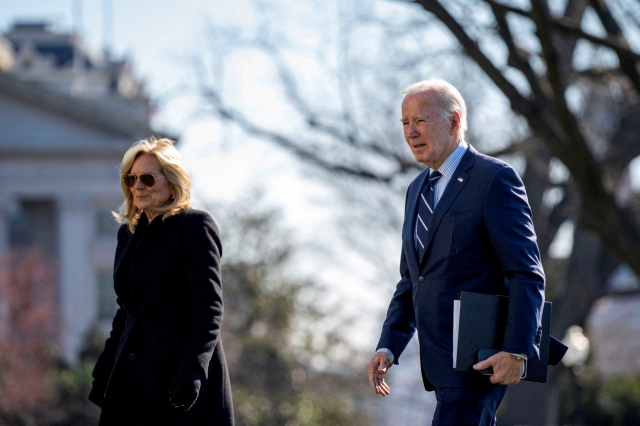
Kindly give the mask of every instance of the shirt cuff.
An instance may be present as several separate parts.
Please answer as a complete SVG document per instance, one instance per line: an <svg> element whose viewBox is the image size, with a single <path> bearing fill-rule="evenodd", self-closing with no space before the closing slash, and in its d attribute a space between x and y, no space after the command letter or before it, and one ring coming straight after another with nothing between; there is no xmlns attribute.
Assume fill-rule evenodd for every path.
<svg viewBox="0 0 640 426"><path fill-rule="evenodd" d="M375 353L383 352L389 355L390 359L389 365L393 364L395 358L393 354L389 349L385 348L379 348Z"/></svg>
<svg viewBox="0 0 640 426"><path fill-rule="evenodd" d="M528 358L529 357L525 354L508 353L512 355L513 355L519 359L522 359L526 361Z"/></svg>
<svg viewBox="0 0 640 426"><path fill-rule="evenodd" d="M522 376L521 379L523 379L526 377L527 371L527 365L528 357L526 354L522 354L508 353L510 354L516 357L516 358L524 360L524 371Z"/></svg>

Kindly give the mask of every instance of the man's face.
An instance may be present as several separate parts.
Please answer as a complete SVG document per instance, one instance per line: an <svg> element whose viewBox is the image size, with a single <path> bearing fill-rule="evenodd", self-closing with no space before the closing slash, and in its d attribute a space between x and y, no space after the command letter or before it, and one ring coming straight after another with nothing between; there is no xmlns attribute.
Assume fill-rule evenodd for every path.
<svg viewBox="0 0 640 426"><path fill-rule="evenodd" d="M437 169L453 150L456 146L456 134L459 123L459 114L454 112L451 120L445 119L439 111L425 106L428 94L422 93L416 93L405 96L402 105L402 121L405 138L416 160L433 169Z"/></svg>

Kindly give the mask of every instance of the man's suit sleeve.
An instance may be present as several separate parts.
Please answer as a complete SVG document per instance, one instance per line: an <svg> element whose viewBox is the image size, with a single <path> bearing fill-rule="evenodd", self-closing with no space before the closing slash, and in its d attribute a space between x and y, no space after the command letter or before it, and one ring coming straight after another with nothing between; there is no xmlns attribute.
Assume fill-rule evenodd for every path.
<svg viewBox="0 0 640 426"><path fill-rule="evenodd" d="M530 208L523 183L515 171L510 166L502 166L493 176L488 186L483 209L484 221L490 239L508 282L509 294L509 307L507 325L502 349L507 352L527 355L528 357L539 358L539 347L540 339L539 330L544 302L545 279L535 235Z"/></svg>
<svg viewBox="0 0 640 426"><path fill-rule="evenodd" d="M393 364L398 364L398 359L415 333L415 319L412 292L413 288L405 253L404 248L401 253L400 270L401 279L398 283L388 309L386 319L383 325L380 339L376 349L385 348L391 351L394 356ZM407 217L406 206L405 200L405 217Z"/></svg>

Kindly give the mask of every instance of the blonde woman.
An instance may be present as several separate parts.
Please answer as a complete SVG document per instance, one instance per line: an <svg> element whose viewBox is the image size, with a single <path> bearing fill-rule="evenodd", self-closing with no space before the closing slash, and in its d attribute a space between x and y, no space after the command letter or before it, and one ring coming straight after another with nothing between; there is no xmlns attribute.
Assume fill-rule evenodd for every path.
<svg viewBox="0 0 640 426"><path fill-rule="evenodd" d="M113 320L112 330L93 372L94 381L89 399L102 408L100 425L172 425L234 425L230 383L220 335L223 307L220 268L221 245L216 225L207 213L193 209L190 205L190 180L172 140L151 138L137 142L125 153L121 168L121 186L125 199L117 219L123 223L119 230L114 269L114 284L119 308Z"/></svg>

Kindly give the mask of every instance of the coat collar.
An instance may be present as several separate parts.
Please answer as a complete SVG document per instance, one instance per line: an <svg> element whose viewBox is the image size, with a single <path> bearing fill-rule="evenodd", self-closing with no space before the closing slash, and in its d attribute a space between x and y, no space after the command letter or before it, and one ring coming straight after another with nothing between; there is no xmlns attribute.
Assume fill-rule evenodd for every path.
<svg viewBox="0 0 640 426"><path fill-rule="evenodd" d="M119 268L128 250L130 245L133 240L135 234L132 234L127 227L124 231L126 236L122 243L122 249L118 251L116 259L114 265L114 279L116 276ZM146 214L141 214L135 232L143 232L145 227L148 225L148 220Z"/></svg>

